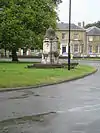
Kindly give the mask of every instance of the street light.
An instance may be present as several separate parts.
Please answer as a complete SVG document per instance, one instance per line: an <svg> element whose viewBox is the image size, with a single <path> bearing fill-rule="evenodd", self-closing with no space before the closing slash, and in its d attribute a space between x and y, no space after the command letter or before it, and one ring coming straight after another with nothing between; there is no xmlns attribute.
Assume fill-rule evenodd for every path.
<svg viewBox="0 0 100 133"><path fill-rule="evenodd" d="M70 33L71 29L71 0L69 0L69 35L68 48L68 70L70 70L70 43L71 37Z"/></svg>
<svg viewBox="0 0 100 133"><path fill-rule="evenodd" d="M50 62L52 65L52 45L53 37L51 35L50 40L50 45L51 43L50 48Z"/></svg>

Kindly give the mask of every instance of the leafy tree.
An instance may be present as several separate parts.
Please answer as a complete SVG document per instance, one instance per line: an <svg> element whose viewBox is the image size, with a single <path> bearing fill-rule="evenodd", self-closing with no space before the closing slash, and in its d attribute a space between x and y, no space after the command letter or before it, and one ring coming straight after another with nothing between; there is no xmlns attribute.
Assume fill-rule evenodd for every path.
<svg viewBox="0 0 100 133"><path fill-rule="evenodd" d="M58 4L62 3L62 0L51 0L55 3L54 4L58 5Z"/></svg>
<svg viewBox="0 0 100 133"><path fill-rule="evenodd" d="M85 28L89 28L90 27L95 26L99 28L100 28L100 21L99 21L97 22L96 22L89 24L86 25Z"/></svg>
<svg viewBox="0 0 100 133"><path fill-rule="evenodd" d="M1 10L0 11L0 47L3 48L8 49L12 51L12 61L18 61L17 55L16 52L18 48L29 48L33 47L36 48L40 48L42 47L42 43L43 37L47 28L50 26L51 26L54 28L56 28L56 24L57 14L55 10L56 5L62 1L59 0L1 0L0 3Z"/></svg>

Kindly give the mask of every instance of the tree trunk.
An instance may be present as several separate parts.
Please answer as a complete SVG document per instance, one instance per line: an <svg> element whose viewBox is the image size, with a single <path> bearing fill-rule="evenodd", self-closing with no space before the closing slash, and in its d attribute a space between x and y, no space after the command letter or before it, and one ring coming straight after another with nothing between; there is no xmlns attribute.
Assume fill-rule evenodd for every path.
<svg viewBox="0 0 100 133"><path fill-rule="evenodd" d="M18 61L18 57L16 51L17 53L16 48L12 48L12 61Z"/></svg>
<svg viewBox="0 0 100 133"><path fill-rule="evenodd" d="M7 55L6 54L6 47L5 50L5 59Z"/></svg>
<svg viewBox="0 0 100 133"><path fill-rule="evenodd" d="M23 55L26 55L27 49L25 47L23 50Z"/></svg>

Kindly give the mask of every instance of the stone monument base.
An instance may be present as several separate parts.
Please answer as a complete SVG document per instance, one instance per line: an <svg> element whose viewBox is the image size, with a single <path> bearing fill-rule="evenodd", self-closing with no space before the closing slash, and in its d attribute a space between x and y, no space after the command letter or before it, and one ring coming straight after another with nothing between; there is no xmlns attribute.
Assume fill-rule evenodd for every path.
<svg viewBox="0 0 100 133"><path fill-rule="evenodd" d="M45 69L46 68L50 69L51 67L51 69L58 68L68 68L68 64L67 63L57 64L47 64L35 63L37 64L28 65L27 68L35 68L42 69L40 68ZM73 69L79 64L77 63L71 63L71 64L70 68Z"/></svg>

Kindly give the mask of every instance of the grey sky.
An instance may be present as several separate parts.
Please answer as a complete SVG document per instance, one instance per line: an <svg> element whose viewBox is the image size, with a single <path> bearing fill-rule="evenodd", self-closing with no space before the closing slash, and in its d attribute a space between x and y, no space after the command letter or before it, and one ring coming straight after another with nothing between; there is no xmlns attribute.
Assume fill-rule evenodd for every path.
<svg viewBox="0 0 100 133"><path fill-rule="evenodd" d="M72 22L77 24L79 22L85 21L86 24L89 23L95 22L99 20L100 20L100 0L72 0ZM69 0L63 0L63 2L64 3L60 4L58 13L59 15L59 19L60 17L61 22L68 22L68 18L69 4Z"/></svg>

